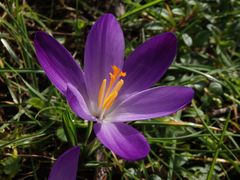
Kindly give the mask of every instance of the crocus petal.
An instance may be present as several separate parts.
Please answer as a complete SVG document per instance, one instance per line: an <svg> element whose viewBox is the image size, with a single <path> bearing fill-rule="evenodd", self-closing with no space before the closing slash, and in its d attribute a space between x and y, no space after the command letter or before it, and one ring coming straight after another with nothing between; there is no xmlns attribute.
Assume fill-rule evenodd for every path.
<svg viewBox="0 0 240 180"><path fill-rule="evenodd" d="M142 134L132 127L126 124L122 123L96 123L94 126L94 130L97 137L100 140L104 146L111 150L122 158L126 160L130 160L131 161L142 159L148 155L150 149L149 145L146 140Z"/></svg>
<svg viewBox="0 0 240 180"><path fill-rule="evenodd" d="M166 116L171 114L177 111L187 105L191 100L193 98L194 92L192 88L184 87L180 87L175 86L171 87L158 87L150 89L134 94L124 101L117 107L113 111L112 113L108 115L108 119L105 120L110 122L112 118L116 122L123 122L137 120L141 120L160 117Z"/></svg>
<svg viewBox="0 0 240 180"><path fill-rule="evenodd" d="M169 33L164 33L160 35L153 37L141 45L129 56L125 62L123 70L126 71L127 75L124 80L124 85L121 90L121 94L129 94L135 92L144 90L154 85L154 83L158 81L163 75L166 71L172 62L176 54L177 42L176 38L174 34L167 32Z"/></svg>
<svg viewBox="0 0 240 180"><path fill-rule="evenodd" d="M88 107L84 99L81 94L73 85L69 84L67 84L66 98L71 108L76 115L86 120L93 121L95 121L95 117L92 116L88 109Z"/></svg>
<svg viewBox="0 0 240 180"><path fill-rule="evenodd" d="M57 160L52 168L48 179L51 180L76 180L78 166L78 162L80 153L80 147L76 146L72 148L71 148L62 154Z"/></svg>
<svg viewBox="0 0 240 180"><path fill-rule="evenodd" d="M47 34L43 32L36 32L35 37L34 44L36 52L36 55L40 64L50 80L62 94L65 94L67 87L67 83L70 83L79 89L79 90L84 97L85 99L87 96L86 89L82 71L80 67L76 62L68 51L57 41L53 38Z"/></svg>
<svg viewBox="0 0 240 180"><path fill-rule="evenodd" d="M111 66L115 65L119 68L122 68L123 64L124 54L124 40L123 33L121 29L119 24L113 15L109 14L104 14L106 15L101 16L91 29L88 35L85 48L84 65L84 70L86 81L89 96L93 102L98 102L96 101L99 89L104 78L109 78L109 74L112 70Z"/></svg>

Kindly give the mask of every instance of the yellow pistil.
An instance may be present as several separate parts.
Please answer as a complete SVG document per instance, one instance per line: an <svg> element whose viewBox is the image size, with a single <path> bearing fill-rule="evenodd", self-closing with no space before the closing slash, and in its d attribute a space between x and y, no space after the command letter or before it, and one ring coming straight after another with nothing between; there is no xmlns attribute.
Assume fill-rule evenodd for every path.
<svg viewBox="0 0 240 180"><path fill-rule="evenodd" d="M121 79L119 78L127 76L126 75L126 73L121 71L116 65L112 66L113 71L110 74L109 72L110 77L110 81L108 85L108 87L106 87L107 85L107 81L105 78L102 82L101 86L99 90L98 97L98 107L102 113L101 117L105 112L105 111L110 109L116 99L118 95L118 93L122 87L124 83L125 82Z"/></svg>

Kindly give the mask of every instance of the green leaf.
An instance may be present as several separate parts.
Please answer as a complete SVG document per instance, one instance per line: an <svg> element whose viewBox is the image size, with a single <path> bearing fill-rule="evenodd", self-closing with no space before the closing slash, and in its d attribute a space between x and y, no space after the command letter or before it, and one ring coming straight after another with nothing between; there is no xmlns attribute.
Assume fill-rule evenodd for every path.
<svg viewBox="0 0 240 180"><path fill-rule="evenodd" d="M56 132L56 136L62 141L64 142L68 142L68 140L66 136L63 128L58 128Z"/></svg>
<svg viewBox="0 0 240 180"><path fill-rule="evenodd" d="M3 171L4 173L12 178L16 176L15 175L19 172L20 168L19 159L18 157L9 156L11 157L7 157L1 160L0 163L3 167Z"/></svg>
<svg viewBox="0 0 240 180"><path fill-rule="evenodd" d="M26 102L28 103L34 107L35 108L40 109L44 108L45 103L44 102L42 99L35 97L31 98Z"/></svg>
<svg viewBox="0 0 240 180"><path fill-rule="evenodd" d="M192 42L193 44L192 39L188 34L184 33L183 35L182 33L182 37L184 42L188 47L192 46Z"/></svg>
<svg viewBox="0 0 240 180"><path fill-rule="evenodd" d="M74 124L70 114L70 112L66 112L63 116L63 128L67 139L69 143L73 146L77 145L77 136L75 124Z"/></svg>

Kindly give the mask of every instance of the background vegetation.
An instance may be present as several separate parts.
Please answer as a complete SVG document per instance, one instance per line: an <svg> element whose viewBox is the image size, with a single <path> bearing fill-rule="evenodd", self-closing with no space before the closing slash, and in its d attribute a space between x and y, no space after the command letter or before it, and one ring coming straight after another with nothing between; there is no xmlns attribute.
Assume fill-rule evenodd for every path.
<svg viewBox="0 0 240 180"><path fill-rule="evenodd" d="M240 1L236 0L165 0L125 0L121 2L116 0L103 1L93 0L86 1L74 0L2 0L0 4L0 136L0 179L46 179L55 160L60 154L77 142L81 147L81 157L79 163L79 179L150 179L154 180L165 179L236 179L240 173L239 123L240 99L240 43ZM175 32L178 38L178 54L175 61L158 85L185 85L195 88L195 98L187 108L169 117L131 123L133 126L143 132L151 145L151 151L148 157L144 160L136 162L126 162L112 155L110 151L102 147L91 132L92 124L81 120L72 113L65 100L49 81L38 64L34 53L33 40L35 31L41 30L51 34L63 44L82 65L83 59L84 44L88 32L91 26L98 17L105 12L111 12L117 16L123 29L126 40L126 55L151 36L167 31Z"/></svg>

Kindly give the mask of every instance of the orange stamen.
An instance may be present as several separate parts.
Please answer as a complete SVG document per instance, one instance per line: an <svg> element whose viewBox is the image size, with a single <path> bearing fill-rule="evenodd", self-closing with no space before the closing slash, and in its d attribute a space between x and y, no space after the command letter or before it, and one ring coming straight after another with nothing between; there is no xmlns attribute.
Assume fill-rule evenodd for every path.
<svg viewBox="0 0 240 180"><path fill-rule="evenodd" d="M115 91L111 93L104 102L103 107L103 109L107 109L108 110L111 106L115 100L118 94L119 93Z"/></svg>
<svg viewBox="0 0 240 180"><path fill-rule="evenodd" d="M112 71L113 72L109 73L110 77L110 81L108 87L106 88L107 81L105 78L102 82L101 86L99 90L98 97L98 106L104 114L105 111L110 109L118 95L118 93L122 87L124 83L125 82L121 79L119 78L127 76L126 75L126 72L122 72L117 66L113 65L112 67Z"/></svg>
<svg viewBox="0 0 240 180"><path fill-rule="evenodd" d="M115 87L114 87L112 91L115 92L113 91L119 92L124 83L124 81L122 79L119 81L118 82Z"/></svg>
<svg viewBox="0 0 240 180"><path fill-rule="evenodd" d="M102 105L105 91L106 87L106 80L105 78L102 82L99 92L98 97L98 107L100 107Z"/></svg>
<svg viewBox="0 0 240 180"><path fill-rule="evenodd" d="M113 86L116 81L117 80L121 77L125 77L126 76L126 72L122 72L117 66L113 65L112 67L113 71L113 73L109 73L110 77L110 81L106 94L106 96L108 96Z"/></svg>

